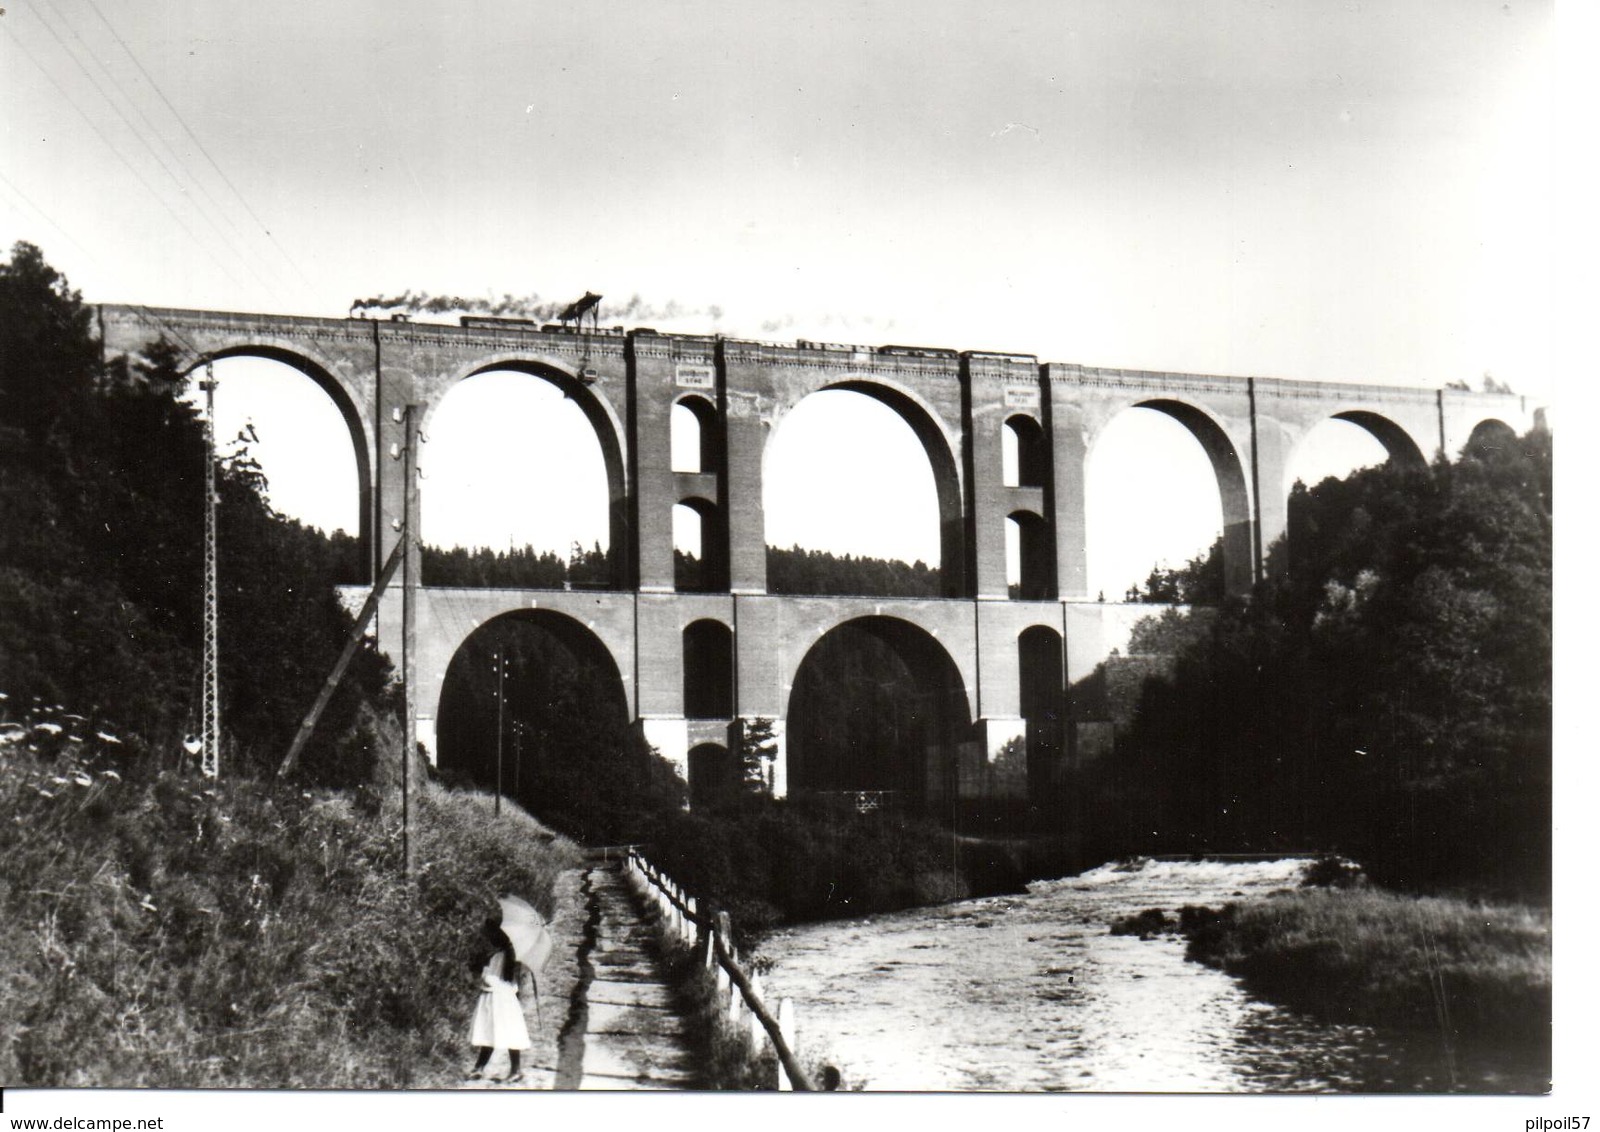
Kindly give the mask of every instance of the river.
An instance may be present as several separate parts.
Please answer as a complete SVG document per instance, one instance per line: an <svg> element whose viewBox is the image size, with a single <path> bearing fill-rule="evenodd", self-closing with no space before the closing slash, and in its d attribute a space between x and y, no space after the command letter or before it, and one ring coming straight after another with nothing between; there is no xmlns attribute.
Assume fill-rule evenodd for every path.
<svg viewBox="0 0 1600 1132"><path fill-rule="evenodd" d="M1544 1092L1549 1066L1533 1053L1448 1049L1440 1037L1333 1024L1251 998L1233 976L1184 959L1181 939L1112 936L1107 928L1112 919L1153 907L1167 909L1255 897L1298 883L1305 860L1265 862L1146 862L1141 866L1104 866L1076 877L1032 884L1026 894L973 900L898 913L800 926L774 933L759 950L773 965L765 977L769 999L791 995L798 1006L801 1047L822 1054L843 1071L845 1087L875 1090L1079 1090L1117 1092Z"/></svg>

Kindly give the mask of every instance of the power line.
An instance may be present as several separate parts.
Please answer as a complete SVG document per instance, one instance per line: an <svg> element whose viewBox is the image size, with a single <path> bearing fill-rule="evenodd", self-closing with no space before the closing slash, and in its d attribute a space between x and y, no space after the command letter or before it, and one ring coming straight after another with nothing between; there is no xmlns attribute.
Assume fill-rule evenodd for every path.
<svg viewBox="0 0 1600 1132"><path fill-rule="evenodd" d="M20 37L5 24L13 40L22 50L25 56L32 62L108 148L151 195L159 202L190 237L237 285L245 285L216 255L172 207L165 197L156 190L138 169L106 135L94 121L45 66L38 60Z"/></svg>
<svg viewBox="0 0 1600 1132"><path fill-rule="evenodd" d="M85 66L77 54L44 15L45 6L41 4L37 9L38 19L81 74L87 79L101 97L105 101L134 137L157 162L183 195L187 198L188 194L181 180L166 161L145 138L121 107L117 99L112 96L92 73ZM200 209L202 216L232 253L240 259L247 259L239 254L211 217ZM78 40L82 43L81 36L67 24L66 20L58 16ZM262 285L272 289L270 285L257 273L256 278ZM237 283L243 286L243 281L229 271L230 276ZM199 242L198 236L186 226L186 230ZM176 217L178 214L168 206L169 211ZM162 197L162 204L168 204Z"/></svg>
<svg viewBox="0 0 1600 1132"><path fill-rule="evenodd" d="M26 205L95 263L104 266L103 262L70 232L35 202L18 186L1 172L0 180ZM164 334L169 336L193 355L197 362L204 359L204 352L174 326L153 309L138 303L127 304L138 311Z"/></svg>
<svg viewBox="0 0 1600 1132"><path fill-rule="evenodd" d="M84 0L115 39L197 148L252 219L308 288L315 286L281 245L271 231L251 207L247 200L217 163L184 118L93 0Z"/></svg>
<svg viewBox="0 0 1600 1132"><path fill-rule="evenodd" d="M60 225L46 212L41 208L18 186L0 171L0 180L25 204L66 239L92 260L96 259L93 253Z"/></svg>
<svg viewBox="0 0 1600 1132"><path fill-rule="evenodd" d="M243 241L244 235L225 212L202 180L187 169L183 157L176 152L157 126L152 122L141 106L67 18L58 9L56 15L82 49L94 62L124 103L131 107L148 131L161 145L173 162L203 194L215 213L231 228L235 236ZM202 214L215 232L250 269L260 283L270 290L278 290L277 286L255 270L253 259L245 255L202 209ZM173 179L182 193L193 202L188 190L156 150L135 130L135 134ZM123 121L133 130L132 123L123 115ZM112 101L113 108L122 114L116 103Z"/></svg>

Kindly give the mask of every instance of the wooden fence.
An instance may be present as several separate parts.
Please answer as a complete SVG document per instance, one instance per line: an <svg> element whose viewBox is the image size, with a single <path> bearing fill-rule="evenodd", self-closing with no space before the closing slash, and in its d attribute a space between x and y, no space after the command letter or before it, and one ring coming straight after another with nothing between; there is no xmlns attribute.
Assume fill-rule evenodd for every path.
<svg viewBox="0 0 1600 1132"><path fill-rule="evenodd" d="M714 970L718 995L727 994L727 1021L735 1031L746 1035L752 1054L759 1055L766 1043L771 1045L778 1059L778 1089L812 1091L814 1087L795 1055L795 1008L791 998L782 998L775 1017L765 1006L759 975L748 975L741 966L733 945L728 913L722 912L713 917L700 911L699 902L632 848L628 850L624 871L659 911L664 931L704 956L705 967Z"/></svg>

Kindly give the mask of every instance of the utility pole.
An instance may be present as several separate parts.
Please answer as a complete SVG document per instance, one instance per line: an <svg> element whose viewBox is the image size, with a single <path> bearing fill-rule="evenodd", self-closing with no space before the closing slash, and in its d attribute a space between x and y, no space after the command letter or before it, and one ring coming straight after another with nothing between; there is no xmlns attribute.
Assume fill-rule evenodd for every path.
<svg viewBox="0 0 1600 1132"><path fill-rule="evenodd" d="M405 702L404 748L402 754L402 875L409 881L414 875L414 843L411 833L412 766L417 752L417 705L416 607L421 561L420 545L417 538L418 506L417 450L420 442L420 405L408 404L405 411L405 435L403 451L404 507L401 535L404 552L404 572L402 594L402 678Z"/></svg>
<svg viewBox="0 0 1600 1132"><path fill-rule="evenodd" d="M217 531L216 457L214 395L216 384L212 365L208 361L204 378L200 384L205 393L205 518L202 699L201 714L201 771L204 776L215 780L219 775L220 735L220 710L218 644Z"/></svg>
<svg viewBox="0 0 1600 1132"><path fill-rule="evenodd" d="M495 654L495 665L497 680L497 726L495 814L498 818L501 811L501 797L503 785L504 707L504 684L506 657L503 649Z"/></svg>
<svg viewBox="0 0 1600 1132"><path fill-rule="evenodd" d="M522 738L524 727L522 719L513 719L514 756L514 782L513 791L521 799L520 776L522 761Z"/></svg>

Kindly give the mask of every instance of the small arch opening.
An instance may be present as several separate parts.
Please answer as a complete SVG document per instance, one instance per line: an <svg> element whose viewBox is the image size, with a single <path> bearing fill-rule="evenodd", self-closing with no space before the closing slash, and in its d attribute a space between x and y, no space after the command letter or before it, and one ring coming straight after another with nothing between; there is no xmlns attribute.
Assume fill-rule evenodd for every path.
<svg viewBox="0 0 1600 1132"><path fill-rule="evenodd" d="M1052 542L1048 524L1037 514L1027 511L1017 511L1008 516L1006 530L1006 548L1008 595L1014 600L1051 600L1055 595Z"/></svg>
<svg viewBox="0 0 1600 1132"><path fill-rule="evenodd" d="M732 720L734 707L733 683L734 669L733 635L730 629L719 621L706 619L691 623L683 632L683 649L684 713L687 719Z"/></svg>
<svg viewBox="0 0 1600 1132"><path fill-rule="evenodd" d="M1019 684L1019 713L1025 721L1029 798L1038 799L1056 785L1063 770L1064 700L1065 694L1062 640L1061 635L1046 626L1033 626L1020 633L1018 640Z"/></svg>
<svg viewBox="0 0 1600 1132"><path fill-rule="evenodd" d="M671 466L675 473L720 473L722 447L716 409L702 398L692 396L681 399L672 406L670 421L671 435Z"/></svg>
<svg viewBox="0 0 1600 1132"><path fill-rule="evenodd" d="M673 507L674 587L679 592L721 592L727 590L726 541L720 510L708 501L688 498Z"/></svg>
<svg viewBox="0 0 1600 1132"><path fill-rule="evenodd" d="M1033 417L1018 415L1010 418L1005 422L1002 432L1002 468L1004 485L1010 487L1044 487L1048 470L1048 460L1043 429Z"/></svg>
<svg viewBox="0 0 1600 1132"><path fill-rule="evenodd" d="M728 805L737 799L741 785L733 757L724 746L708 743L693 747L688 754L688 783L691 810L716 809Z"/></svg>

